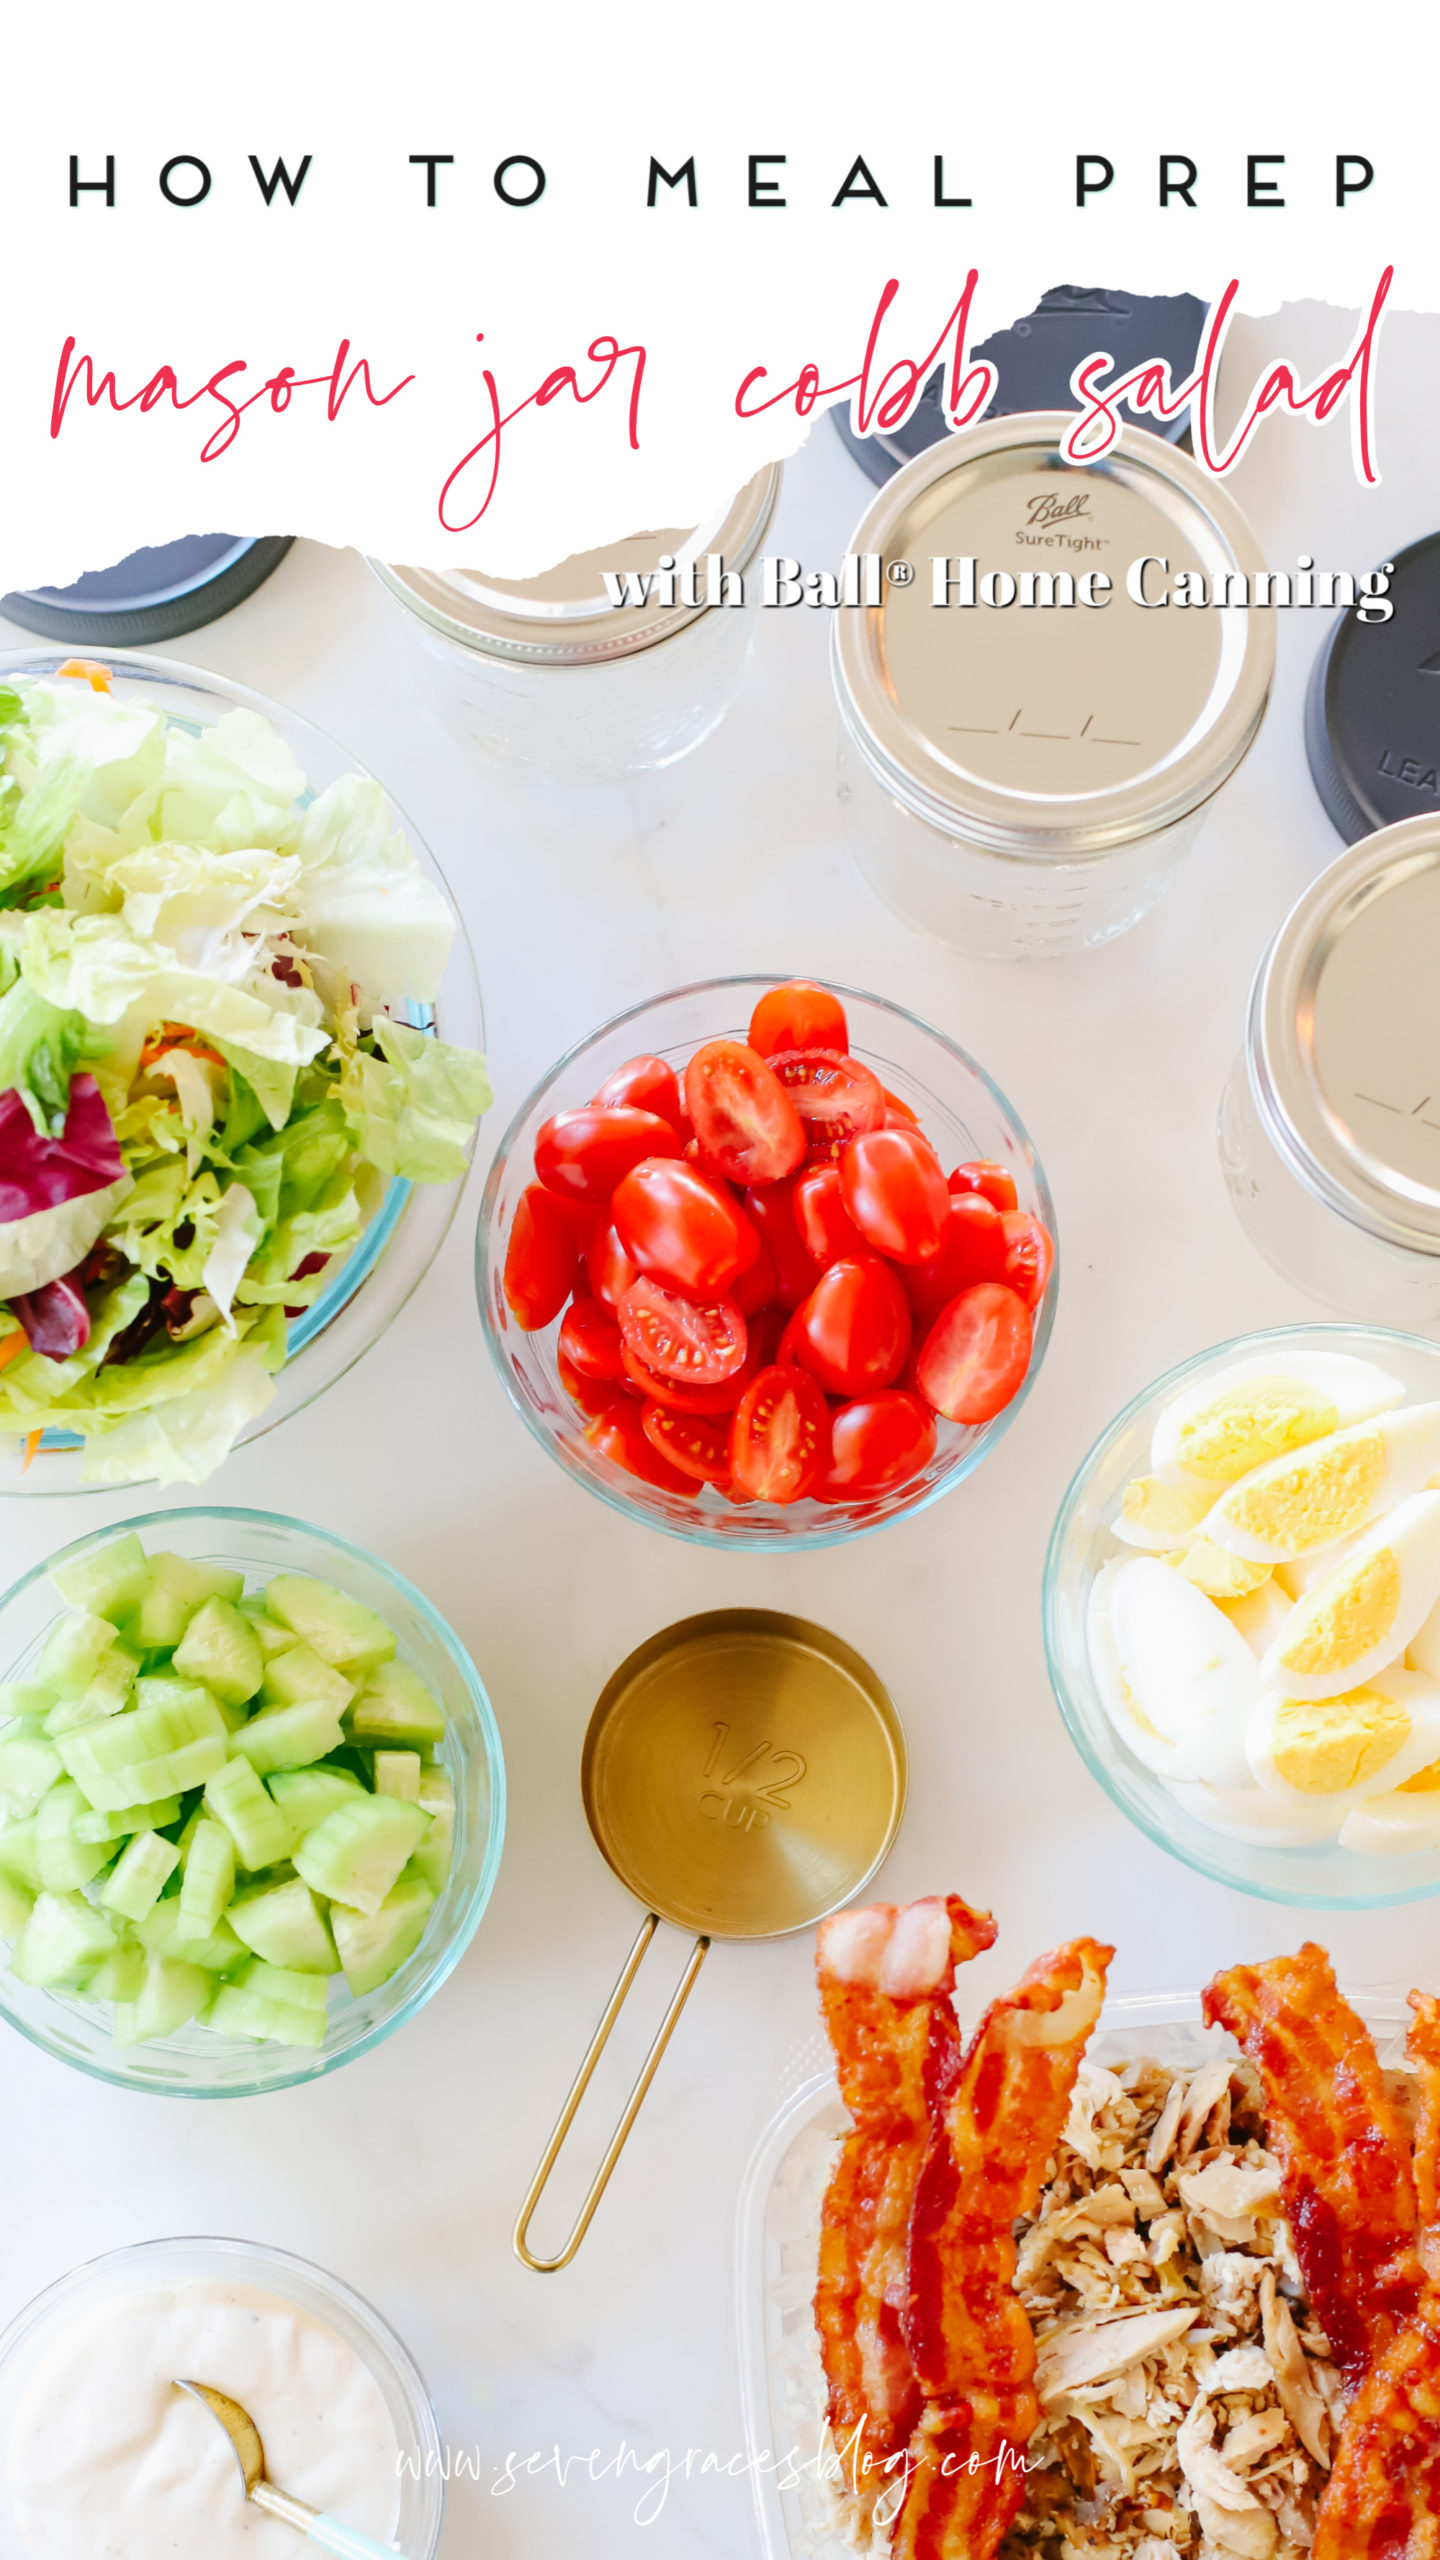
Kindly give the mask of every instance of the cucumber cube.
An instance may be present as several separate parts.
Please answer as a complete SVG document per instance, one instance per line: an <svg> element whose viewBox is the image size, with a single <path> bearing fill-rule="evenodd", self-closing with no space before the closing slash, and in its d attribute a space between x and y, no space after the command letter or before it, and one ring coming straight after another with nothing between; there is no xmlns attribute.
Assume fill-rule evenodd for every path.
<svg viewBox="0 0 1440 2560"><path fill-rule="evenodd" d="M332 1914L335 1942L350 1991L357 1998L381 1986L404 1964L419 1945L436 1898L428 1883L407 1871L372 1915L337 1906Z"/></svg>
<svg viewBox="0 0 1440 2560"><path fill-rule="evenodd" d="M214 1973L227 1974L245 1962L248 1952L223 1915L208 1936L186 1934L180 1897L168 1894L159 1901L146 1919L136 1925L136 1935L148 1952L174 1957Z"/></svg>
<svg viewBox="0 0 1440 2560"><path fill-rule="evenodd" d="M293 1646L297 1640L294 1631L271 1616L265 1609L263 1599L247 1599L239 1604L239 1612L258 1644L263 1658L267 1662L275 1655Z"/></svg>
<svg viewBox="0 0 1440 2560"><path fill-rule="evenodd" d="M51 1631L36 1666L37 1681L53 1690L59 1698L78 1698L91 1686L107 1657L117 1646L117 1633L107 1620L82 1611L61 1618Z"/></svg>
<svg viewBox="0 0 1440 2560"><path fill-rule="evenodd" d="M164 1550L150 1559L149 1583L138 1607L130 1632L143 1650L169 1649L179 1644L191 1617L207 1599L217 1596L236 1603L244 1589L244 1573L195 1561Z"/></svg>
<svg viewBox="0 0 1440 2560"><path fill-rule="evenodd" d="M0 1742L0 1801L12 1813L23 1819L34 1811L49 1788L63 1774L59 1754L40 1734L21 1734Z"/></svg>
<svg viewBox="0 0 1440 2560"><path fill-rule="evenodd" d="M0 1682L0 1721L16 1718L42 1718L52 1710L57 1702L55 1693L39 1682L34 1681Z"/></svg>
<svg viewBox="0 0 1440 2560"><path fill-rule="evenodd" d="M252 1628L231 1603L217 1597L204 1602L191 1619L172 1659L175 1672L203 1683L223 1706L244 1706L260 1689L265 1661Z"/></svg>
<svg viewBox="0 0 1440 2560"><path fill-rule="evenodd" d="M23 1885L0 1872L0 1941L11 1942L19 1936L33 1906L34 1894Z"/></svg>
<svg viewBox="0 0 1440 2560"><path fill-rule="evenodd" d="M259 1774L311 1764L343 1745L344 1735L337 1715L326 1703L308 1702L270 1709L251 1718L232 1738L232 1756L243 1756Z"/></svg>
<svg viewBox="0 0 1440 2560"><path fill-rule="evenodd" d="M96 1811L110 1811L202 1785L225 1765L228 1730L215 1700L199 1685L160 1680L143 1680L136 1686L140 1704L118 1716L57 1739L61 1759Z"/></svg>
<svg viewBox="0 0 1440 2560"><path fill-rule="evenodd" d="M167 2037L208 2008L215 1989L211 1975L197 1965L153 1952L147 1959L140 1991L132 2002L116 2002L113 2026L114 2041L123 2046Z"/></svg>
<svg viewBox="0 0 1440 2560"><path fill-rule="evenodd" d="M269 1963L305 1974L328 1975L339 1971L339 1962L324 1915L311 1890L298 1876L236 1898L226 1914L229 1924L246 1946Z"/></svg>
<svg viewBox="0 0 1440 2560"><path fill-rule="evenodd" d="M88 1612L118 1625L138 1608L151 1581L151 1568L139 1539L133 1532L110 1540L96 1551L51 1569L49 1579L62 1600L71 1608Z"/></svg>
<svg viewBox="0 0 1440 2560"><path fill-rule="evenodd" d="M131 1700L138 1668L137 1658L118 1642L100 1665L92 1681L79 1697L62 1698L45 1718L44 1730L51 1736L105 1719L122 1711Z"/></svg>
<svg viewBox="0 0 1440 2560"><path fill-rule="evenodd" d="M407 1746L436 1744L444 1740L446 1728L444 1711L437 1699L407 1664L393 1660L371 1676L346 1716L347 1729L355 1741Z"/></svg>
<svg viewBox="0 0 1440 2560"><path fill-rule="evenodd" d="M447 1771L432 1765L421 1772L418 1799L421 1808L431 1816L431 1826L412 1857L411 1871L417 1874L438 1894L443 1890L449 1876L452 1859L455 1810L454 1786Z"/></svg>
<svg viewBox="0 0 1440 2560"><path fill-rule="evenodd" d="M236 1984L226 1986L216 1997L208 2023L218 2032L252 2039L318 2047L323 2043L327 2025L326 1995L323 1979L271 1966L257 1958L247 1966Z"/></svg>
<svg viewBox="0 0 1440 2560"><path fill-rule="evenodd" d="M348 1770L326 1766L316 1766L278 1772L267 1781L273 1800L281 1807L298 1841L339 1805L364 1796L366 1791Z"/></svg>
<svg viewBox="0 0 1440 2560"><path fill-rule="evenodd" d="M371 1609L322 1581L283 1573L272 1578L264 1590L267 1612L307 1641L324 1660L346 1672L364 1673L394 1658L397 1640L391 1628Z"/></svg>
<svg viewBox="0 0 1440 2560"><path fill-rule="evenodd" d="M202 1939L211 1935L234 1893L235 1859L233 1839L224 1825L202 1811L189 1845L180 1897L180 1933Z"/></svg>
<svg viewBox="0 0 1440 2560"><path fill-rule="evenodd" d="M234 1842L238 1863L251 1872L288 1858L294 1844L290 1825L247 1758L235 1757L209 1779L205 1792L206 1809L222 1822Z"/></svg>
<svg viewBox="0 0 1440 2560"><path fill-rule="evenodd" d="M152 1909L181 1860L178 1846L152 1830L138 1833L130 1839L106 1882L100 1898L105 1908L135 1923L143 1920Z"/></svg>
<svg viewBox="0 0 1440 2560"><path fill-rule="evenodd" d="M145 1804L111 1812L84 1811L75 1818L74 1834L80 1840L114 1842L144 1830L163 1830L180 1819L182 1808L181 1799L175 1795Z"/></svg>
<svg viewBox="0 0 1440 2560"><path fill-rule="evenodd" d="M144 1949L132 1939L121 1942L90 1977L86 1987L88 1998L116 2002L132 2002L138 1998L144 1981L147 1961Z"/></svg>
<svg viewBox="0 0 1440 2560"><path fill-rule="evenodd" d="M23 1820L10 1820L0 1827L0 1878L5 1878L34 1894L40 1890L41 1882L38 1860L38 1817L33 1815Z"/></svg>
<svg viewBox="0 0 1440 2560"><path fill-rule="evenodd" d="M374 1757L374 1790L376 1794L414 1803L418 1802L422 1764L419 1754L412 1750L378 1750Z"/></svg>
<svg viewBox="0 0 1440 2560"><path fill-rule="evenodd" d="M115 1949L118 1935L105 1915L91 1906L77 1891L59 1894L46 1890L39 1894L14 1950L12 1965L17 1977L37 1988L55 1990L77 1989L91 1972Z"/></svg>
<svg viewBox="0 0 1440 2560"><path fill-rule="evenodd" d="M323 1703L338 1719L355 1695L354 1683L335 1670L306 1642L297 1641L266 1663L261 1698L263 1704Z"/></svg>
<svg viewBox="0 0 1440 2560"><path fill-rule="evenodd" d="M293 1854L297 1872L319 1893L371 1915L378 1911L429 1826L429 1817L416 1806L394 1799L362 1795L354 1804L341 1805L310 1832Z"/></svg>
<svg viewBox="0 0 1440 2560"><path fill-rule="evenodd" d="M36 1814L36 1859L41 1883L51 1895L72 1893L94 1878L109 1862L113 1852L111 1844L85 1842L75 1835L74 1822L87 1808L79 1787L69 1780L58 1783L48 1792Z"/></svg>

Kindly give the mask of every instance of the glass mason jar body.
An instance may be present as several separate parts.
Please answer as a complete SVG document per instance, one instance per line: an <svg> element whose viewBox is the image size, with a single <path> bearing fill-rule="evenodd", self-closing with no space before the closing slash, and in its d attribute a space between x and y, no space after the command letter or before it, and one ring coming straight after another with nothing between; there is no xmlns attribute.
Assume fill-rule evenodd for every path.
<svg viewBox="0 0 1440 2560"><path fill-rule="evenodd" d="M1394 1244L1367 1232L1309 1190L1276 1151L1261 1120L1254 1097L1247 1058L1243 1053L1236 1061L1223 1093L1217 1121L1221 1167L1240 1223L1262 1257L1288 1281L1318 1303L1354 1317L1422 1332L1440 1331L1440 1256Z"/></svg>

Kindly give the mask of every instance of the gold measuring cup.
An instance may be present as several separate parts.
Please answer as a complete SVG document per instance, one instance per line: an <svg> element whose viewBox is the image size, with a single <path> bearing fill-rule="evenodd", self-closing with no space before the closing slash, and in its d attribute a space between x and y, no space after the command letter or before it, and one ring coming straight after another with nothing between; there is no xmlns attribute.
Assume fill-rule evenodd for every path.
<svg viewBox="0 0 1440 2560"><path fill-rule="evenodd" d="M554 2272L574 2259L713 1939L766 1939L809 1928L860 1892L893 1843L905 1802L906 1750L895 1708L873 1671L849 1646L812 1622L763 1610L736 1609L693 1616L653 1636L622 1664L595 1705L582 1750L581 1791L587 1819L601 1854L647 1911L522 2204L512 2240L519 2258L535 2272ZM697 1933L693 1949L566 2242L554 2256L537 2256L527 2243L530 2224L605 2045L660 1921Z"/></svg>

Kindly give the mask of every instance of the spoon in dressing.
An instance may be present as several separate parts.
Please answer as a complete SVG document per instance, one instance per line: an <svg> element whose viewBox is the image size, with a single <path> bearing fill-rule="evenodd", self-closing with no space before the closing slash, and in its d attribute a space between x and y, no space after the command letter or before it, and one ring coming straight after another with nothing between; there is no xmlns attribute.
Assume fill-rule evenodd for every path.
<svg viewBox="0 0 1440 2560"><path fill-rule="evenodd" d="M263 2444L254 2421L240 2404L214 2387L192 2379L176 2379L174 2386L204 2405L223 2427L235 2453L247 2499L263 2511L291 2525L319 2549L338 2556L338 2560L395 2560L396 2545L379 2541L333 2517L325 2515L268 2481Z"/></svg>

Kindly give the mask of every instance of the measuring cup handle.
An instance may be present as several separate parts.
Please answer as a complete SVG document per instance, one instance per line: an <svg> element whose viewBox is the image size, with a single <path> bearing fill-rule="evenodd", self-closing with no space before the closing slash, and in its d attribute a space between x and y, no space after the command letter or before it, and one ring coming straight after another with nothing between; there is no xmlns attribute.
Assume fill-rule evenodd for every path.
<svg viewBox="0 0 1440 2560"><path fill-rule="evenodd" d="M529 2226L600 2057L658 1925L658 1914L647 1913L563 2106L520 2211L512 2239L517 2256L534 2272L554 2272L568 2264L577 2253L711 1944L706 1936L697 1937L684 1971L635 2082L629 2098L566 2242L556 2256L536 2256L527 2244Z"/></svg>

